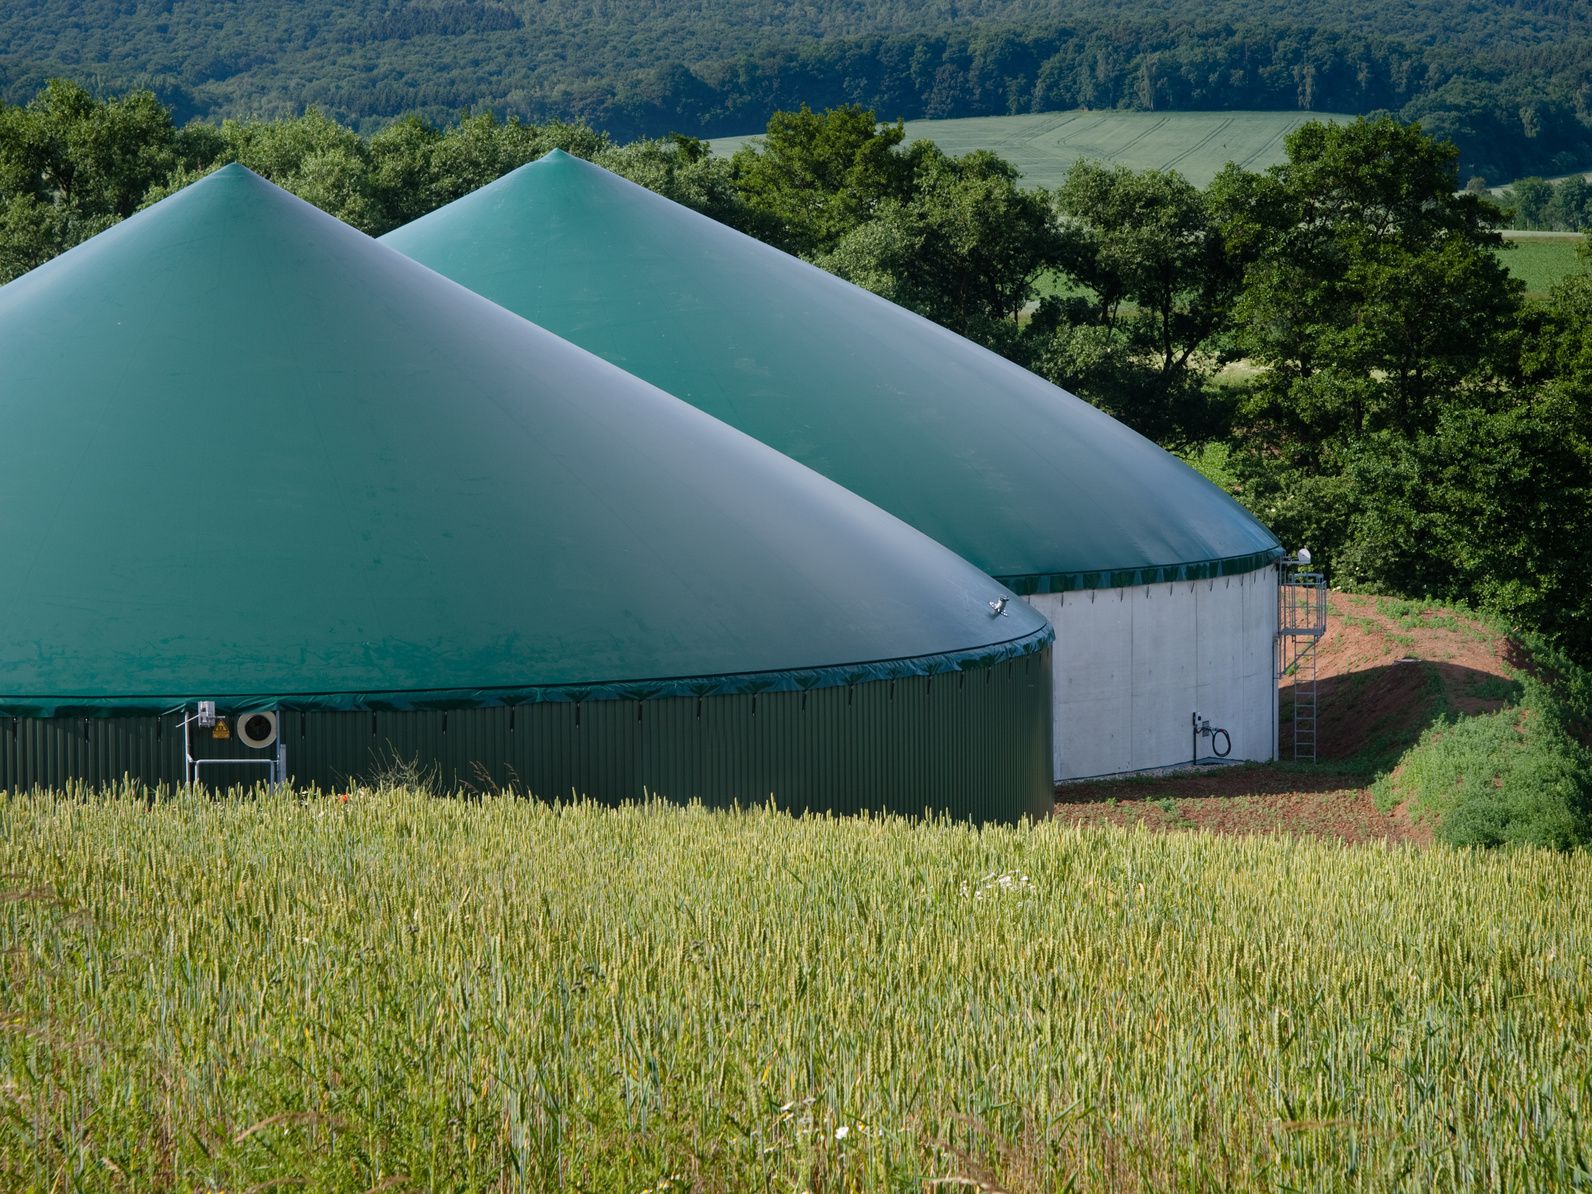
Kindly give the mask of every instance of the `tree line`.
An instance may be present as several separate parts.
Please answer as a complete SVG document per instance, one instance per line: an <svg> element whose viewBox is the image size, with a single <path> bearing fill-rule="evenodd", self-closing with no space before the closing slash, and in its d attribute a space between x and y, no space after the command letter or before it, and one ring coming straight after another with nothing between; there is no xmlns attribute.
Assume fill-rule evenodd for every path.
<svg viewBox="0 0 1592 1194"><path fill-rule="evenodd" d="M1585 5L1537 0L1482 4L1452 0L1393 6L1366 0L1329 0L1304 13L1286 0L1205 0L1199 5L1139 0L815 0L796 9L780 0L643 0L620 6L573 0L297 0L292 6L186 1L35 0L0 7L0 98L20 103L53 74L86 79L108 92L147 86L184 121L192 117L287 116L315 107L366 132L407 111L442 124L468 108L536 122L575 120L625 140L681 132L697 136L738 134L762 127L776 110L858 104L892 118L998 115L1087 107L1159 110L1297 110L1343 113L1393 112L1460 146L1462 178L1481 177L1496 185L1529 174L1557 176L1592 165L1592 17Z"/></svg>
<svg viewBox="0 0 1592 1194"><path fill-rule="evenodd" d="M1513 227L1526 230L1578 232L1592 231L1592 177L1576 176L1554 181L1533 176L1519 180L1505 192L1504 201L1513 214Z"/></svg>
<svg viewBox="0 0 1592 1194"><path fill-rule="evenodd" d="M444 129L409 116L366 138L322 115L180 127L148 92L99 101L78 85L54 81L26 106L0 106L0 280L15 276L227 161L237 160L357 227L376 235L463 195L556 146L589 159L920 312L1055 381L1192 461L1234 492L1291 547L1308 546L1340 586L1474 603L1551 636L1582 661L1592 660L1592 590L1580 578L1579 550L1592 517L1592 260L1541 303L1528 303L1498 256L1508 212L1460 185L1456 149L1390 117L1303 125L1288 137L1285 162L1259 174L1231 165L1203 190L1174 173L1079 162L1053 192L1023 189L1011 164L985 151L955 157L856 106L776 113L760 142L723 159L685 135L622 145L582 124L532 124L477 114Z"/></svg>
<svg viewBox="0 0 1592 1194"><path fill-rule="evenodd" d="M1395 113L1458 145L1462 175L1499 183L1531 173L1566 173L1592 164L1591 41L1571 43L1547 52L1534 48L1486 51L1402 40L1392 34L1309 27L1258 19L1242 22L1113 16L1040 29L992 29L856 39L771 48L689 72L678 66L630 79L618 89L590 86L570 92L571 114L623 134L652 135L661 125L714 136L761 126L772 112L809 104L817 109L854 103L892 116L944 118L1095 108L1154 110L1297 110L1336 113Z"/></svg>

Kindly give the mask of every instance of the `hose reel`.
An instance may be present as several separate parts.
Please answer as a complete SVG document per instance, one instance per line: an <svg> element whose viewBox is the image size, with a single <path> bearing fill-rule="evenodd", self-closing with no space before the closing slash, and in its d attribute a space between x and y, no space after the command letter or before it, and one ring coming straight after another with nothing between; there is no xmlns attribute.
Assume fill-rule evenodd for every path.
<svg viewBox="0 0 1592 1194"><path fill-rule="evenodd" d="M1203 719L1197 711L1192 714L1192 762L1197 763L1200 758L1200 738L1209 738L1210 754L1219 759L1226 759L1231 751L1231 738L1227 728L1213 727L1209 718Z"/></svg>

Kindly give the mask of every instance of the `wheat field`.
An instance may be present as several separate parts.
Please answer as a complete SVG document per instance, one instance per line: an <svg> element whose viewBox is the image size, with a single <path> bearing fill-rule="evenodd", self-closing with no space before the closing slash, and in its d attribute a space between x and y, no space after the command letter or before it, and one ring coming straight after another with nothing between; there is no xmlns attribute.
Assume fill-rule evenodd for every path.
<svg viewBox="0 0 1592 1194"><path fill-rule="evenodd" d="M1569 1189L1592 1182L1592 924L1592 859L1522 850L1491 854L1040 826L983 829L894 819L791 818L771 811L442 799L407 790L161 797L126 792L14 795L1 806L0 1188L25 1190L539 1190L692 1191L1280 1189Z"/></svg>

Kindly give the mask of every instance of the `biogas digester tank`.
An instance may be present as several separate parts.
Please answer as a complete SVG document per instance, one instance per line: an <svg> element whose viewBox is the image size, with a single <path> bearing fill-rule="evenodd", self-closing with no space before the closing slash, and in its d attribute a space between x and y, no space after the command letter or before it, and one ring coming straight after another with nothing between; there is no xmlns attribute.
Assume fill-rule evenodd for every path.
<svg viewBox="0 0 1592 1194"><path fill-rule="evenodd" d="M1067 779L1190 762L1192 713L1228 730L1234 759L1275 757L1278 540L1230 496L1140 435L1074 396L934 323L595 166L557 151L382 238L391 246L799 460L928 534L1025 596L1054 623L1054 776Z"/></svg>
<svg viewBox="0 0 1592 1194"><path fill-rule="evenodd" d="M257 760L281 747L294 780L330 786L395 770L429 775L437 783L622 799L650 793L714 803L774 801L794 809L946 811L963 818L1008 819L1049 810L1049 625L950 551L801 465L362 235L238 166L227 167L0 289L0 560L0 787L184 778L183 718L211 700L231 733L188 725L194 756ZM211 763L203 774L212 783L262 779L245 764ZM277 714L279 744L253 749L267 723L237 718L253 710Z"/></svg>

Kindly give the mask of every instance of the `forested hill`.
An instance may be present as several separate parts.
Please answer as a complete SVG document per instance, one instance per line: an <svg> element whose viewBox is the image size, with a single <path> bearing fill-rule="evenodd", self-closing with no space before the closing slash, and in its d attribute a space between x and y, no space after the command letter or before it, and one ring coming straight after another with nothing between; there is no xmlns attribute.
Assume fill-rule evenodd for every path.
<svg viewBox="0 0 1592 1194"><path fill-rule="evenodd" d="M405 111L442 121L469 107L530 118L582 119L621 138L672 132L718 135L759 129L774 110L857 102L888 118L987 115L1072 108L1387 110L1415 119L1461 146L1461 171L1499 181L1529 173L1566 172L1592 163L1592 6L1578 0L1330 0L1303 9L1290 0L407 0L11 0L0 8L0 99L22 102L51 76L67 76L106 92L149 86L179 117L282 116L315 107L367 129Z"/></svg>

